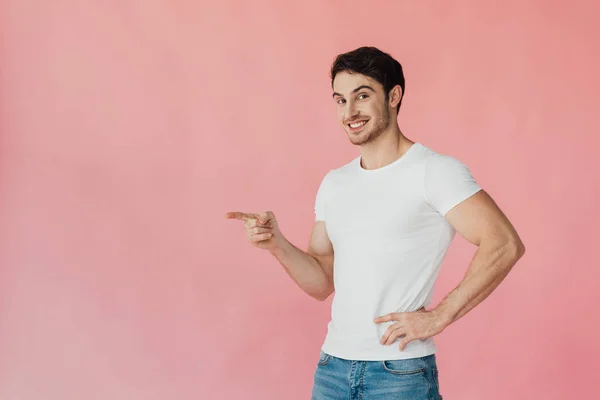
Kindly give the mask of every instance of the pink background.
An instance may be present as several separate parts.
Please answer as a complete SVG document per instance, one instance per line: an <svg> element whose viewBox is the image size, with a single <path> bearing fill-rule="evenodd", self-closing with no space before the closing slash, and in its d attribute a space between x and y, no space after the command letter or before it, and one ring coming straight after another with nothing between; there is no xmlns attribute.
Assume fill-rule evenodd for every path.
<svg viewBox="0 0 600 400"><path fill-rule="evenodd" d="M1 5L0 120L0 398L9 400L58 399L308 399L331 302L319 303L301 292L270 255L247 244L241 222L224 220L225 211L274 211L287 238L305 249L313 221L314 194L324 173L359 155L337 123L328 74L334 55L364 45L374 45L394 55L403 65L408 85L399 120L408 137L463 160L513 221L529 251L492 297L437 337L441 391L446 399L576 399L597 397L600 374L599 303L598 226L600 123L598 117L599 7L595 1L427 1L353 2L349 0L301 2L265 1L60 1L2 0ZM434 304L459 283L475 249L457 235L438 281Z"/></svg>

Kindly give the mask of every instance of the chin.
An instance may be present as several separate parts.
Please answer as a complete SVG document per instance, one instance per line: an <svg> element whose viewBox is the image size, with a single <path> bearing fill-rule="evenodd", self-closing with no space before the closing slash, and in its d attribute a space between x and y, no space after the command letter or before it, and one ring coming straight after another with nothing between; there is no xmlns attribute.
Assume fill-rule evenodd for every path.
<svg viewBox="0 0 600 400"><path fill-rule="evenodd" d="M352 144L357 145L361 145L367 142L368 142L369 136L364 136L360 135L362 136L349 136L349 139Z"/></svg>
<svg viewBox="0 0 600 400"><path fill-rule="evenodd" d="M348 138L354 143L356 142L360 142L361 143L367 140L370 136L370 132L361 132L357 134L355 133L349 132L347 131Z"/></svg>

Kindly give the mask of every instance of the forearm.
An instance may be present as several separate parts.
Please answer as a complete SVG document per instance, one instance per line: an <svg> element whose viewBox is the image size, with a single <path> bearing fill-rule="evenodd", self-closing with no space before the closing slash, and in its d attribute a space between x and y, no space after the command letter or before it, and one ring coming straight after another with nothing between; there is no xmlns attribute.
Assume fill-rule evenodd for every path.
<svg viewBox="0 0 600 400"><path fill-rule="evenodd" d="M462 317L484 300L499 286L522 255L523 251L520 246L507 244L502 246L490 247L480 246L475 254L464 278L458 286L444 298L434 310L438 315L444 326L448 326Z"/></svg>
<svg viewBox="0 0 600 400"><path fill-rule="evenodd" d="M288 274L301 289L309 295L317 299L322 300L330 294L333 284L325 272L320 260L295 246L290 242L284 239L282 244L275 249L271 253L280 263Z"/></svg>

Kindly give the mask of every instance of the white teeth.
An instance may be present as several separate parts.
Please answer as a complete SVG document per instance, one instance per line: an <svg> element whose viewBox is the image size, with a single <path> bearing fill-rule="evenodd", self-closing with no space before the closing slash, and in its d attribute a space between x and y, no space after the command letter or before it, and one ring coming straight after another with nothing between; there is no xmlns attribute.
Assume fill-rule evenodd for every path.
<svg viewBox="0 0 600 400"><path fill-rule="evenodd" d="M353 128L357 128L365 124L368 121L361 121L361 122L353 124L350 124L350 127Z"/></svg>

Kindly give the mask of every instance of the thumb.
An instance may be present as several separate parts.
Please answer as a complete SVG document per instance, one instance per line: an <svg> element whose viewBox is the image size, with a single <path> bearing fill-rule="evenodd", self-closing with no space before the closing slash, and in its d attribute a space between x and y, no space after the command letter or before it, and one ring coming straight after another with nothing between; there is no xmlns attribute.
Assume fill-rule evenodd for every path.
<svg viewBox="0 0 600 400"><path fill-rule="evenodd" d="M268 217L267 213L263 213L265 212L259 214L259 222L262 224L266 223L268 219Z"/></svg>

